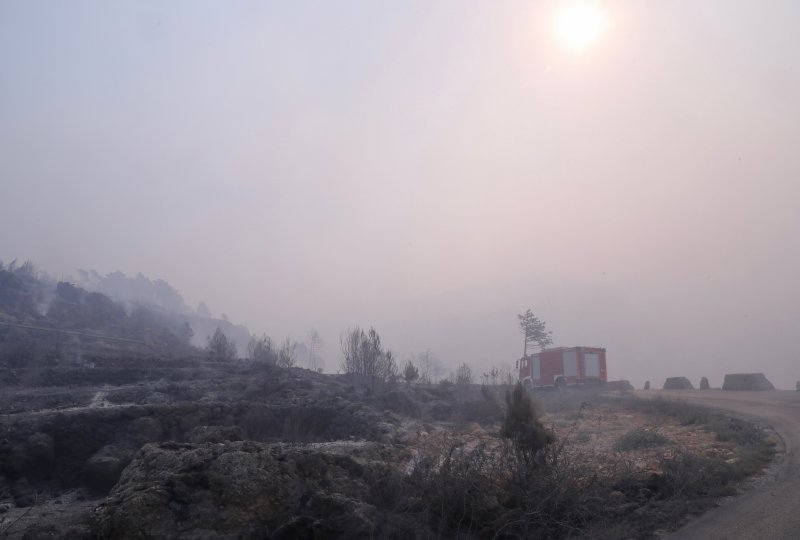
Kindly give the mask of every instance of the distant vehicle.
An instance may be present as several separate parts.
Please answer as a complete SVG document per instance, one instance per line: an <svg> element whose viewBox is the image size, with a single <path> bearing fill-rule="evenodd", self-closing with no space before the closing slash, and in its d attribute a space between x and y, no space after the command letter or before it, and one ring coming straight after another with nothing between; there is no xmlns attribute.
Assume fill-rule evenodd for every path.
<svg viewBox="0 0 800 540"><path fill-rule="evenodd" d="M604 348L581 346L574 347L562 347L546 349L532 355L528 355L517 361L519 379L525 387L531 388L546 387L560 387L595 384L601 384L607 382L606 357L606 352Z"/></svg>

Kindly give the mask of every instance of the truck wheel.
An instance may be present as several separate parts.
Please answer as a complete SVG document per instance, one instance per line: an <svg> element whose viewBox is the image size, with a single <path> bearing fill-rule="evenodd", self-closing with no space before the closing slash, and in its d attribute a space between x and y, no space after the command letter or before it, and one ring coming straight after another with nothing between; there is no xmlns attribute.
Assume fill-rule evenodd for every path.
<svg viewBox="0 0 800 540"><path fill-rule="evenodd" d="M560 377L555 382L555 387L558 389L564 389L566 385L566 383L565 379Z"/></svg>

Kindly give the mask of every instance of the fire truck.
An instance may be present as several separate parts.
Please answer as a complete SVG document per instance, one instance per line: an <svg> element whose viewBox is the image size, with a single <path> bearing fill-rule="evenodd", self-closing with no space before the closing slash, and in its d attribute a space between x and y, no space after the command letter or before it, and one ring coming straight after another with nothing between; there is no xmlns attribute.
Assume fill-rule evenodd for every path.
<svg viewBox="0 0 800 540"><path fill-rule="evenodd" d="M528 355L517 361L519 379L525 387L531 388L544 387L553 387L560 388L568 386L595 384L600 384L607 381L606 361L606 349L597 347L577 346L575 347L562 347L546 349L532 355Z"/></svg>

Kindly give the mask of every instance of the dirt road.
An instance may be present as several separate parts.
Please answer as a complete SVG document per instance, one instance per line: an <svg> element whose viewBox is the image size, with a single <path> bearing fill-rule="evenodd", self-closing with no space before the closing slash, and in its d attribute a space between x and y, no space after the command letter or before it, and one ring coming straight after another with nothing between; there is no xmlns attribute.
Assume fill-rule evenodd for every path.
<svg viewBox="0 0 800 540"><path fill-rule="evenodd" d="M658 391L636 392L642 396L652 397L656 395L683 400L733 412L740 416L768 424L780 435L785 445L785 454L753 488L740 496L724 502L720 507L692 521L669 537L673 539L732 540L736 539L763 540L800 539L800 460L795 453L800 450L800 392L786 391L760 392L724 392L720 390L700 390L668 391Z"/></svg>

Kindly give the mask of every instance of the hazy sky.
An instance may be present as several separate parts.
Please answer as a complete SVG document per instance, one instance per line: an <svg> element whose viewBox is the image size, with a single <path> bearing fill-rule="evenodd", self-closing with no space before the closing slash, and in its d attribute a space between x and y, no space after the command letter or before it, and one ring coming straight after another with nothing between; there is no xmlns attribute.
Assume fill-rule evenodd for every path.
<svg viewBox="0 0 800 540"><path fill-rule="evenodd" d="M779 387L793 387L800 374L800 147L800 3L793 1L597 1L610 24L595 43L577 52L554 38L553 21L565 2L528 1L138 2L1 0L0 5L0 259L31 259L56 276L84 268L145 274L174 284L191 304L201 300L256 332L301 338L314 326L327 342L328 368L338 362L338 332L354 324L373 326L400 356L429 348L451 366L465 360L480 370L517 359L523 349L515 315L530 307L549 324L557 344L607 346L610 378L659 384L669 375L706 376L718 387L725 372L762 371Z"/></svg>

